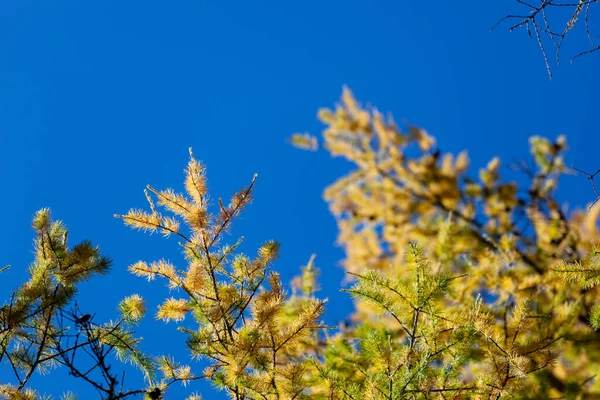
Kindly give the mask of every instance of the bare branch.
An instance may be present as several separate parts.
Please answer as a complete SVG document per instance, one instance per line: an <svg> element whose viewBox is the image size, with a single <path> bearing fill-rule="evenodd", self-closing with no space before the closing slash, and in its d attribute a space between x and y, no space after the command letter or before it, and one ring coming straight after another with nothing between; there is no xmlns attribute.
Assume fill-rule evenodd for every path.
<svg viewBox="0 0 600 400"><path fill-rule="evenodd" d="M595 184L595 177L600 174L600 169L593 173L589 173L577 168L573 166L572 167L573 169L585 175L587 175L587 179L590 180L592 188L596 196L596 198L592 203L589 208L590 210L599 200L600 202L600 193Z"/></svg>
<svg viewBox="0 0 600 400"><path fill-rule="evenodd" d="M524 9L525 13L507 14L492 26L491 31L502 23L509 20L516 21L508 28L511 32L515 29L525 27L528 36L535 39L544 59L547 72L551 80L552 74L547 49L544 43L544 38L548 37L556 49L556 64L560 65L560 54L563 43L568 33L574 30L580 21L580 16L584 13L583 24L586 35L592 47L571 57L571 62L578 57L600 51L600 45L595 44L590 31L590 11L592 6L598 4L600 0L580 0L576 1L546 0L539 0L536 5L520 0L514 0Z"/></svg>

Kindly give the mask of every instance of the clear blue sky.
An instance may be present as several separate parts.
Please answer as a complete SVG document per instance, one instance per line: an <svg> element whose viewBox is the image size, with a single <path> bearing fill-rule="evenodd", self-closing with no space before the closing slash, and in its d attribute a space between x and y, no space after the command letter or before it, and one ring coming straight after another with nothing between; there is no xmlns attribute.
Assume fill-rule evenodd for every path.
<svg viewBox="0 0 600 400"><path fill-rule="evenodd" d="M255 202L232 231L232 240L243 234L247 239L244 250L251 253L265 239L281 240L283 257L275 265L287 282L313 252L322 271L323 295L331 298L326 322L334 324L351 310L347 296L336 293L344 274L338 264L343 254L334 246L336 226L321 197L324 187L347 171L348 165L323 153L309 154L290 147L284 140L295 131L319 133L322 127L314 118L318 107L333 105L346 83L361 100L421 126L437 137L441 150L458 151L468 147L475 168L497 155L509 160L527 157L527 137L536 133L554 138L562 132L569 137L571 162L583 169L600 169L598 118L600 53L555 68L553 81L548 80L537 44L521 31L509 33L505 26L490 34L490 27L503 15L516 9L511 1L464 2L344 1L265 2L149 1L76 1L0 0L0 201L2 216L0 265L11 264L13 268L0 276L2 300L24 278L32 256L31 216L41 207L49 207L70 229L72 242L89 238L114 260L113 274L86 285L80 305L87 310L97 310L97 321L116 317L116 303L134 291L146 296L151 310L168 292L159 281L150 284L128 274L125 267L138 260L179 259L176 241L129 230L111 216L134 206L145 206L144 185L181 187L188 146L207 166L212 198L227 197L258 173ZM186 359L182 335L172 340L175 324L145 333L147 348L169 352ZM584 177L567 177L561 184L560 198L582 207L594 197ZM36 378L43 392L58 393L71 382L58 372L59 380ZM584 43L576 36L565 46L565 55L580 50ZM207 385L195 385L209 398L215 398ZM0 368L0 382L10 373ZM151 315L141 328L153 326ZM81 398L96 398L89 389ZM184 398L179 389L170 398Z"/></svg>

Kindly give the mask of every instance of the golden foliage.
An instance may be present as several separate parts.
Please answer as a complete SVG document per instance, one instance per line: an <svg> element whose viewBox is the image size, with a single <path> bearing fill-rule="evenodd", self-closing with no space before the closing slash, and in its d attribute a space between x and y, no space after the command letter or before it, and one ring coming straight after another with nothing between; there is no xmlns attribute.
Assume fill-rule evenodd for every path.
<svg viewBox="0 0 600 400"><path fill-rule="evenodd" d="M323 132L324 146L332 155L344 157L355 164L356 169L327 188L324 195L340 227L338 240L345 250L344 268L359 282L350 292L356 297L355 327L339 334L334 343L358 336L367 344L371 339L378 347L378 357L350 348L335 356L358 361L364 356L381 367L395 371L407 356L403 341L414 336L412 328L423 329L422 335L416 335L430 346L436 341L436 332L471 326L469 342L458 341L455 346L466 346L438 365L421 357L422 365L411 382L399 392L391 388L403 380L388 373L384 379L365 362L361 379L344 368L342 360L328 359L319 367L338 397L389 398L411 394L415 399L429 396L486 397L546 398L552 395L598 395L600 386L592 377L599 367L597 340L587 321L600 321L600 306L594 305L598 299L598 258L590 257L588 250L597 239L599 206L588 213L576 212L569 216L554 197L559 177L566 172L564 160L566 141L562 135L555 141L533 136L530 143L534 164L517 166L530 181L526 185L503 181L500 158L495 157L474 177L469 176L468 153L444 154L436 146L436 141L422 129L410 125L406 131L374 109L363 108L345 87L341 101L334 109L321 109L317 117L327 126ZM444 317L435 327L427 328L411 321L419 300L445 274L462 278L447 281L444 296L427 304L437 313L445 309L448 315L430 313L427 318ZM408 271L425 271L428 264L434 265L439 277L418 274L406 283ZM455 387L451 389L439 379L451 362ZM414 241L424 250L406 258L404 252ZM364 325L374 332L388 332L376 340L362 334ZM423 379L421 387L410 389L417 375ZM586 352L581 347L582 340L587 343ZM470 303L475 311L465 312Z"/></svg>
<svg viewBox="0 0 600 400"><path fill-rule="evenodd" d="M119 217L131 228L177 237L184 256L183 268L165 259L152 262L139 261L128 268L131 273L150 281L160 277L181 296L163 299L156 312L156 319L178 324L192 355L208 363L202 374L164 355L154 359L141 352L133 330L146 312L144 299L135 293L119 303L120 320L97 325L92 315L65 311L72 304L78 283L107 271L110 264L89 241L68 248L68 230L44 208L34 216L35 260L29 271L29 278L0 309L0 361L7 360L17 377L18 385L0 384L0 398L39 399L39 394L25 386L34 370L44 370L56 363L70 367L70 373L87 381L109 398L123 398L140 394L151 400L162 398L173 382L187 386L196 379L209 379L233 399L358 399L595 398L600 396L600 380L595 375L600 368L600 257L598 249L600 202L585 211L567 212L555 197L558 180L565 171L566 139L529 138L534 163L517 165L528 180L505 181L502 161L496 156L473 174L467 152L442 153L435 138L417 126L401 127L374 108L363 107L345 87L339 105L319 110L318 117L325 125L322 146L333 155L345 157L355 169L329 186L324 195L339 227L338 243L346 250L343 265L353 285L343 290L355 299L355 311L344 324L329 332L321 320L327 301L316 298L319 272L312 256L292 283L291 296L272 267L280 252L279 242L267 241L252 256L239 252L242 239L232 244L222 243L224 234L251 200L257 175L226 204L221 200L209 205L205 168L192 154L184 173L184 193L147 186L145 194L150 210L133 209ZM123 393L104 361L109 352L141 369L149 387ZM75 349L88 344L107 383L99 383L74 367ZM318 140L308 134L295 134L290 142L306 150L317 150ZM84 335L87 341L65 350L63 340ZM69 314L77 332L70 337L62 315ZM201 399L197 393L187 399Z"/></svg>
<svg viewBox="0 0 600 400"><path fill-rule="evenodd" d="M185 171L186 194L180 194L170 189L158 190L148 185L147 198L151 212L134 210L125 215L118 215L128 226L152 232L159 231L177 234L181 239L188 266L181 270L165 260L148 263L140 261L128 268L133 274L151 280L157 277L165 278L170 289L181 289L188 298L168 298L159 306L156 317L165 321L181 321L189 314L194 317L197 329L180 328L188 336L187 343L194 356L206 358L211 364L206 374L219 386L227 389L234 398L252 398L259 394L267 398L304 398L307 384L303 377L304 365L314 346L315 331L323 326L319 322L325 302L311 298L300 301L287 299L278 274L267 270L278 257L279 243L267 240L258 250L256 258L234 253L242 240L233 245L219 244L224 232L228 231L232 222L252 200L252 189L256 180L255 174L249 186L235 193L227 207L218 199L218 213L209 212L204 168L189 152L191 159ZM173 367L172 363L164 361L163 365L172 377L186 383L191 373L190 367ZM158 197L157 205L175 215L167 218L158 212L149 193ZM182 231L181 226L187 227L189 234Z"/></svg>

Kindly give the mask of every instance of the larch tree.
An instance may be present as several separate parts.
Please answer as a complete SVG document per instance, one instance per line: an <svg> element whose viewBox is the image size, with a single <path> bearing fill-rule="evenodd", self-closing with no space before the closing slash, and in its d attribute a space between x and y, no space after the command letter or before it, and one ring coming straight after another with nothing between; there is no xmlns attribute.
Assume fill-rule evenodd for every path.
<svg viewBox="0 0 600 400"><path fill-rule="evenodd" d="M600 394L600 380L595 376L600 367L600 257L597 246L599 204L568 214L555 197L559 177L569 171L565 164L566 139L529 138L534 163L519 165L527 180L524 185L502 179L499 158L494 158L474 176L469 174L469 155L443 153L425 130L414 126L401 127L375 109L362 107L346 88L336 108L319 110L318 117L325 125L322 141L309 134L293 134L292 144L311 150L322 148L353 163L354 170L327 188L324 194L339 227L338 241L345 251L343 266L353 284L343 289L355 302L346 325L332 328L321 321L327 302L317 298L318 272L312 257L288 290L276 272L279 243L267 240L252 256L239 252L240 240L226 244L224 235L251 201L256 176L227 202L209 203L204 166L191 154L185 173L185 192L146 187L147 210L134 208L119 217L129 227L176 238L185 261L181 266L165 260L140 261L128 267L132 274L148 280L160 279L179 296L164 299L154 314L157 323L179 324L181 335L193 357L205 360L206 369L198 371L163 354L146 354L139 349L139 321L147 314L144 300L134 293L118 304L120 315L114 322L97 322L92 310L80 310L76 302L77 284L109 270L110 262L89 241L69 248L65 226L52 220L48 210L41 210L34 219L36 253L28 281L8 296L0 310L0 362L15 376L0 386L0 399L44 399L30 384L31 374L54 365L68 369L72 376L94 386L102 399L167 398L171 384L190 384L189 400L201 399L192 386L195 380L207 379L234 399L429 399L592 398ZM130 389L111 362L133 364L145 379L145 386Z"/></svg>
<svg viewBox="0 0 600 400"><path fill-rule="evenodd" d="M600 321L596 281L598 274L598 205L568 214L554 196L560 176L567 172L564 160L567 140L562 136L553 141L540 137L529 138L534 165L520 165L528 181L524 186L501 178L499 158L493 158L475 177L468 174L469 161L467 153L445 154L435 146L435 139L418 127L410 126L403 129L375 109L362 108L347 89L335 109L320 109L319 118L326 125L322 146L333 155L344 157L356 165L355 170L326 189L325 196L339 224L339 242L347 252L343 267L357 282L349 291L356 299L355 325L336 335L320 368L333 397L426 398L433 396L461 398L540 398L588 396L600 389L595 373L598 369L598 333L594 330ZM302 133L291 140L301 147L316 149L318 139Z"/></svg>

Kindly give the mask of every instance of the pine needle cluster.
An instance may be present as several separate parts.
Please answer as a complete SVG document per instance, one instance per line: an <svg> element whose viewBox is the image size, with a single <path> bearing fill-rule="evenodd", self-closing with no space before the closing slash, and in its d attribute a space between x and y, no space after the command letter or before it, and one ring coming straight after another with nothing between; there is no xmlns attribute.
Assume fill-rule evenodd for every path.
<svg viewBox="0 0 600 400"><path fill-rule="evenodd" d="M29 269L29 280L12 292L9 299L0 307L0 360L13 374L12 379L0 383L0 399L17 400L48 400L52 398L30 387L30 381L35 373L47 374L57 367L66 368L70 375L85 382L98 392L102 399L116 400L144 395L150 398L151 391L158 387L166 388L176 382L188 383L192 376L181 372L164 374L160 379L157 374L165 362L160 358L156 359L144 353L139 346L141 339L136 334L137 324L144 314L145 305L141 297L135 294L125 298L118 306L121 316L115 320L102 323L95 322L95 314L82 312L77 303L77 292L81 283L94 277L108 273L112 262L100 253L99 248L86 240L72 247L68 245L68 231L61 221L53 221L49 209L42 209L36 213L32 223L36 234L34 242L35 258ZM115 359L140 371L150 388L130 388L124 380L125 375L113 368ZM75 399L75 395L66 391L61 399Z"/></svg>
<svg viewBox="0 0 600 400"><path fill-rule="evenodd" d="M251 201L256 174L248 186L233 195L228 205L219 200L216 214L210 211L204 167L194 158L190 149L190 160L185 171L185 194L177 193L171 189L157 190L149 185L145 192L150 211L132 209L126 215L116 215L132 228L178 236L187 264L184 268L179 268L164 260L148 263L141 261L128 268L134 274L152 281L157 277L164 278L170 289L179 289L183 297L165 299L158 309L155 317L166 322L192 317L197 325L196 329L179 327L187 336L187 344L193 356L210 361L204 372L219 389L227 390L235 399L259 398L270 399L307 398L305 367L308 352L313 348L314 331L323 327L319 321L326 301L309 298L292 302L288 300L278 274L270 270L270 266L278 256L279 244L273 241L266 241L253 257L236 252L242 240L230 245L222 243L223 234L229 230L234 220ZM157 210L161 207L172 216L165 216Z"/></svg>
<svg viewBox="0 0 600 400"><path fill-rule="evenodd" d="M69 248L66 228L43 209L34 217L35 255L27 282L15 290L0 308L0 361L15 377L0 384L0 399L48 399L29 386L30 376L59 365L94 388L104 400L141 396L150 400L167 398L170 386L179 382L190 390L187 400L201 400L192 383L204 378L235 400L347 399L579 399L600 397L600 336L600 256L598 250L600 203L569 213L555 197L559 178L570 171L565 167L566 138L530 137L532 161L512 166L522 177L517 181L506 181L500 158L494 158L473 174L467 152L443 154L434 138L418 126L400 126L374 108L361 106L346 87L335 109L322 109L318 115L325 126L322 143L309 133L292 136L291 143L309 151L323 147L333 155L345 157L355 169L328 187L324 194L339 227L338 241L346 253L342 264L352 284L341 290L354 298L355 308L345 323L333 328L321 322L327 301L318 299L319 272L313 255L292 283L289 294L274 267L280 244L268 240L251 255L240 252L242 239L230 244L223 240L242 211L251 203L256 176L227 202L210 203L204 166L191 153L184 180L184 193L146 186L147 209L133 209L117 217L132 228L177 239L184 261L173 264L167 255L156 261L139 261L128 267L131 273L147 280L162 279L174 295L162 299L154 314L156 323L176 323L193 358L204 362L202 371L162 354L153 357L140 350L139 322L147 313L145 301L138 293L127 296L117 306L120 315L113 321L98 323L93 312L81 312L75 300L80 283L107 272L111 263L88 241ZM143 387L129 389L110 363L132 364L146 380ZM68 391L62 398L74 399Z"/></svg>
<svg viewBox="0 0 600 400"><path fill-rule="evenodd" d="M384 332L377 343L381 348L410 347L411 317L414 312L398 294L394 296L388 286L409 299L407 278L415 266L405 258L406 249L418 243L436 274L462 278L446 282L450 288L436 305L448 326L436 322L442 331L458 325L470 332L463 351L457 351L451 368L443 361L425 363L420 377L443 375L448 368L454 374L457 391L453 394L440 392L442 381L429 380L413 394L399 393L395 380L388 377L388 387L380 380L370 398L560 398L584 398L600 393L600 381L594 377L598 368L598 305L598 253L588 251L598 239L598 207L569 214L554 196L560 176L569 172L565 165L566 139L562 136L553 141L540 137L530 138L533 162L513 165L513 169L523 174L518 182L502 179L500 158L494 158L474 176L470 174L468 154L442 153L434 138L419 127L401 127L374 108L365 108L356 101L349 89L345 88L340 103L333 109L320 109L318 117L326 125L321 146L335 156L344 157L357 167L326 189L325 196L338 223L339 241L346 253L344 268L359 282L353 290L356 300L355 325L341 333L337 339L340 348L346 348L345 361L364 356L349 338L365 340L360 333L364 327ZM418 337L428 344L424 348L441 341L434 328ZM337 361L336 366L345 371L346 382L356 381L361 374ZM364 386L357 392L348 391L347 398L364 397ZM365 370L362 379L368 382L378 374ZM417 384L415 377L405 389Z"/></svg>

